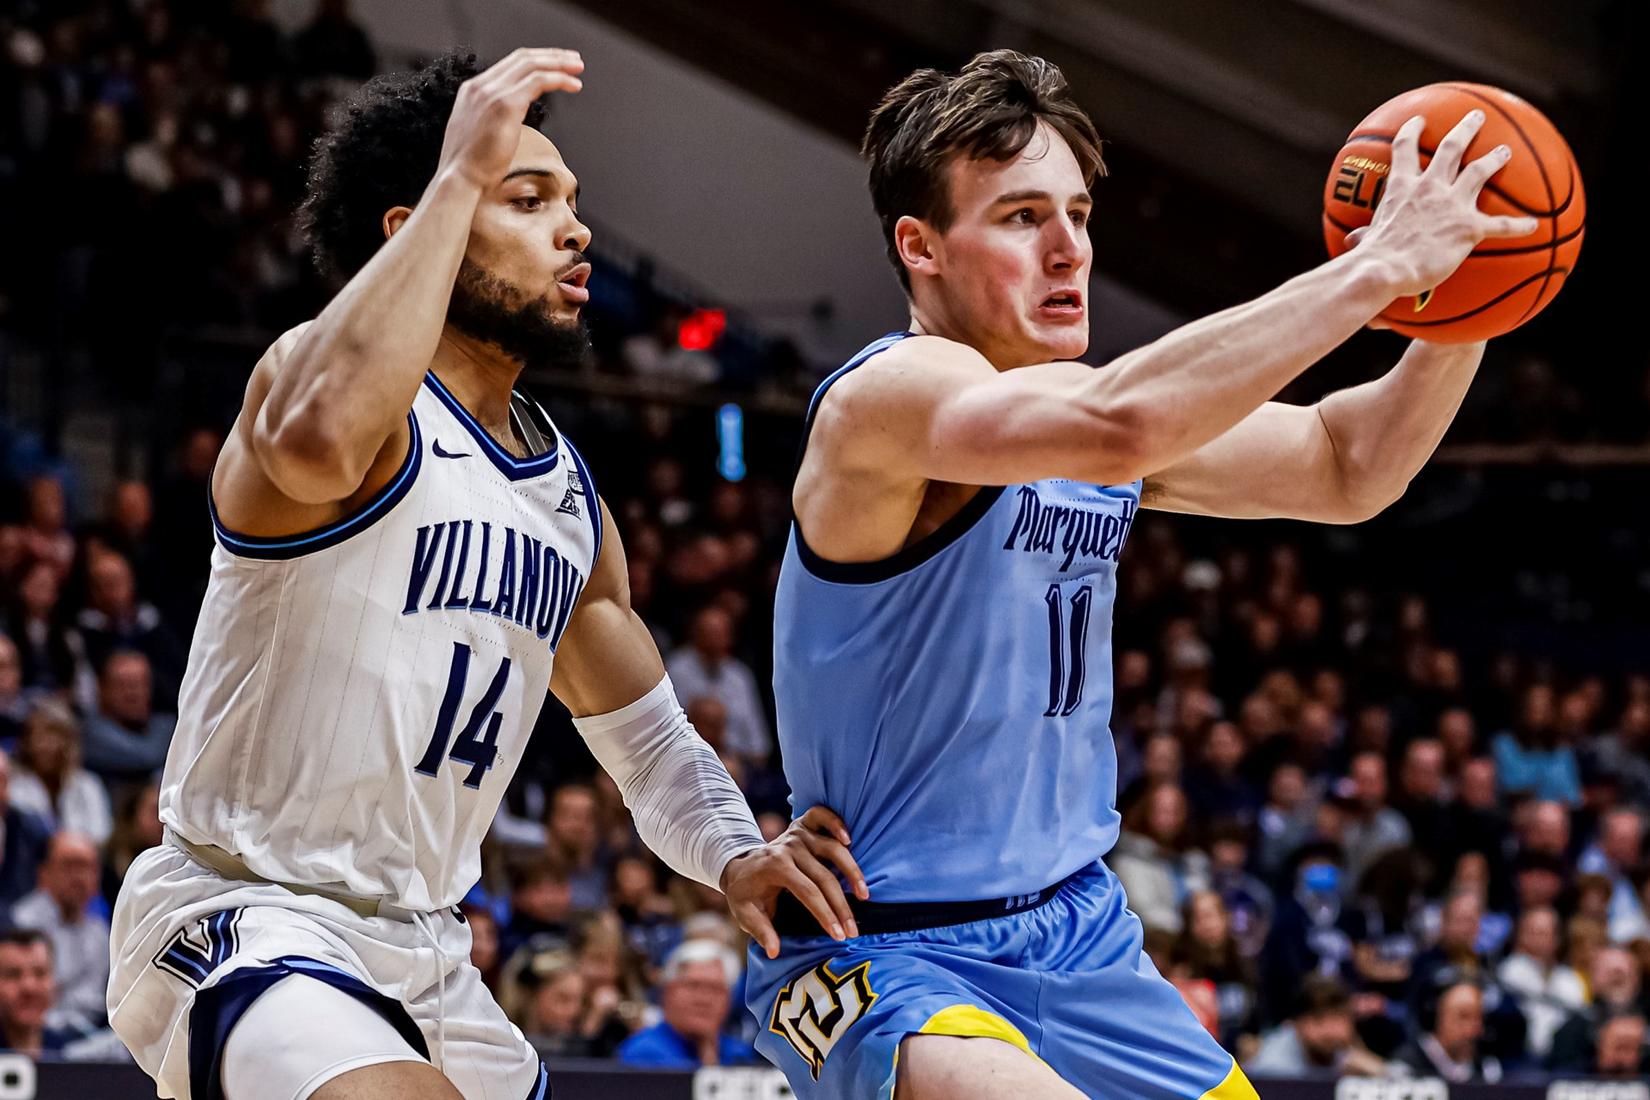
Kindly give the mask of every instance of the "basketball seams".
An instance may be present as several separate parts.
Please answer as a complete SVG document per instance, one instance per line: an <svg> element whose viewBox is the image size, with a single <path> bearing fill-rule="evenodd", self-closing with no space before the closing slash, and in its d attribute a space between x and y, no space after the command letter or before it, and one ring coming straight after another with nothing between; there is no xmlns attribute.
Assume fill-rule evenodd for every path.
<svg viewBox="0 0 1650 1100"><path fill-rule="evenodd" d="M1517 200L1491 181L1484 188L1512 207L1529 216L1541 218L1556 218L1564 213L1574 201L1574 187L1563 203L1547 210L1533 208ZM1370 132L1351 135L1344 146L1377 142L1390 145L1394 135ZM1419 146L1417 151L1430 160L1435 154L1435 149ZM1550 185L1547 189L1551 202L1552 196Z"/></svg>
<svg viewBox="0 0 1650 1100"><path fill-rule="evenodd" d="M1471 86L1451 83L1446 86L1469 96L1491 107L1504 118L1527 148L1534 160L1548 198L1550 208L1557 201L1548 171L1540 152L1518 121L1503 105ZM1556 269L1556 254L1558 242L1557 215L1563 208L1556 208L1554 214L1548 216L1551 222L1550 230L1552 237L1548 245L1552 250L1542 287L1531 305L1519 319L1517 325L1522 325L1544 302L1548 286Z"/></svg>
<svg viewBox="0 0 1650 1100"><path fill-rule="evenodd" d="M1544 159L1531 135L1509 108L1484 93L1495 91L1457 83L1434 85L1439 91L1459 95L1487 106L1505 121L1535 161L1540 183L1549 205L1541 210L1518 199L1492 180L1485 187L1497 200L1524 214L1551 221L1547 240L1534 244L1513 244L1497 247L1483 241L1468 258L1528 257L1541 264L1540 253L1548 254L1544 264L1492 298L1458 314L1423 321L1382 316L1401 328L1436 329L1470 319L1502 305L1516 306L1511 300L1540 284L1531 301L1512 328L1524 323L1545 306L1571 272L1574 251L1585 233L1586 221L1579 175L1573 159L1559 137L1555 151L1565 160L1566 178L1561 185ZM1342 157L1356 156L1356 145L1379 143L1389 147L1396 135L1367 127L1374 116L1345 140ZM1354 227L1337 218L1326 201L1323 217L1326 234L1349 234ZM1563 214L1575 207L1579 216L1574 228L1565 228ZM1418 142L1418 150L1430 161L1437 151ZM1566 189L1562 201L1556 195L1559 185ZM1527 190L1534 181L1526 179L1520 186ZM1558 256L1561 249L1566 249L1566 258Z"/></svg>
<svg viewBox="0 0 1650 1100"><path fill-rule="evenodd" d="M1457 322L1473 317L1499 304L1539 280L1550 277L1554 274L1567 275L1570 269L1566 267L1549 267L1546 271L1533 274L1489 300L1469 310L1449 317L1424 320L1412 320L1404 317L1400 323L1408 327L1434 327ZM1387 318L1395 321L1399 319Z"/></svg>

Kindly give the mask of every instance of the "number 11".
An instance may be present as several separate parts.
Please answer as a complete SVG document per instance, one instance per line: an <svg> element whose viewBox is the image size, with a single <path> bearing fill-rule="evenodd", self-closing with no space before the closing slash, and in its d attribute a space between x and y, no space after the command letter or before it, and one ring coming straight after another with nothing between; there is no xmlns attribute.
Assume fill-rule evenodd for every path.
<svg viewBox="0 0 1650 1100"><path fill-rule="evenodd" d="M1085 648L1093 593L1092 586L1084 585L1070 598L1071 610L1069 635L1064 623L1062 593L1059 584L1051 584L1045 595L1049 619L1050 665L1049 702L1044 717L1070 716L1082 701L1085 677ZM1069 661L1065 650L1069 638Z"/></svg>

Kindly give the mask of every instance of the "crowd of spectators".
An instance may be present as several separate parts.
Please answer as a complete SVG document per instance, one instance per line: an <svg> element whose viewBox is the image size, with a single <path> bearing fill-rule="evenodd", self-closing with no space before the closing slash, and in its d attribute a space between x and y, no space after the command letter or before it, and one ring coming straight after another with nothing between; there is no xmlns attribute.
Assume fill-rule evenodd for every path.
<svg viewBox="0 0 1650 1100"><path fill-rule="evenodd" d="M1148 950L1205 1023L1257 1074L1411 1074L1488 1081L1525 1071L1634 1075L1646 1068L1644 972L1650 964L1650 667L1606 678L1440 629L1431 592L1382 599L1318 562L1311 544L1273 527L1198 546L1179 523L1155 516L1138 523L1120 567L1113 720L1124 833L1110 859L1146 929ZM302 147L342 88L375 68L373 49L340 0L324 0L296 37L277 30L261 0L55 0L50 5L0 0L0 218L11 241L0 275L0 332L70 342L99 364L132 364L160 345L156 322L280 327L311 310L322 292L295 251L284 219L302 188ZM10 454L0 522L0 926L0 1049L90 1058L121 1055L102 1023L110 907L133 857L161 840L157 788L211 547L205 487L226 424L221 418L182 433L166 465L94 497L71 467ZM552 701L491 833L482 881L466 902L477 965L507 1011L547 1056L589 1056L674 1066L752 1061L756 1022L740 1009L743 942L715 892L671 874L640 846L620 798ZM653 632L697 730L718 751L771 837L790 816L773 736L768 680L773 585L788 518L785 470L733 482L714 477L693 408L609 404L565 410L624 533L633 602ZM672 306L652 325L606 339L621 370L691 385L718 380L714 353L672 340L686 314ZM107 331L127 342L113 358L85 334Z"/></svg>

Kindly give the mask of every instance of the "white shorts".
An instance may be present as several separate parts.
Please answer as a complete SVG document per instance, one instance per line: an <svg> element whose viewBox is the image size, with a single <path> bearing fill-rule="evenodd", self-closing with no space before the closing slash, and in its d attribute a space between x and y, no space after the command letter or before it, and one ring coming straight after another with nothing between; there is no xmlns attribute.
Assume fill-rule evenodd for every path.
<svg viewBox="0 0 1650 1100"><path fill-rule="evenodd" d="M469 959L472 934L460 915L450 910L426 915L425 924L383 916L364 917L331 898L295 894L275 884L226 880L168 843L141 854L128 871L113 914L111 948L113 962L108 999L111 1026L158 1085L159 1096L193 1100L224 1100L220 1080L223 1047L230 1031L259 995L288 976L305 975L347 994L376 1011L421 1056L439 1067L467 1100L548 1100L549 1089L543 1066L530 1044L499 1008ZM309 1081L312 1087L363 1062L272 1040L272 1054L298 1063L281 1067L281 1077ZM363 1049L367 1062L388 1060Z"/></svg>

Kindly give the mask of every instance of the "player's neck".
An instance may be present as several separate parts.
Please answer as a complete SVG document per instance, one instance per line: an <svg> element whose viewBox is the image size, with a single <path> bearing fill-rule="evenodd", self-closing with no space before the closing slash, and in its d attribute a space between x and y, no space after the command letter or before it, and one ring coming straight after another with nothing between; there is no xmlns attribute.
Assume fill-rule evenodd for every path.
<svg viewBox="0 0 1650 1100"><path fill-rule="evenodd" d="M441 382L477 421L492 432L504 431L499 440L502 444L511 438L510 421L511 395L522 368L521 364L505 355L495 346L483 343L456 331L450 325L444 329L431 362L431 369Z"/></svg>

